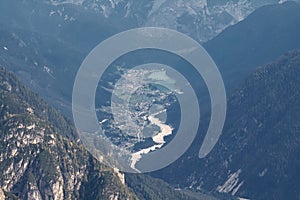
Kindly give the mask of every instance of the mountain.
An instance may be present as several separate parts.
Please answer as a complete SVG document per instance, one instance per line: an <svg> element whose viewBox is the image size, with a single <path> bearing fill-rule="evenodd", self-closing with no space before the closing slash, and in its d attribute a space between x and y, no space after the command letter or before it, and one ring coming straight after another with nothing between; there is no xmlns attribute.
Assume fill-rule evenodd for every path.
<svg viewBox="0 0 300 200"><path fill-rule="evenodd" d="M226 87L228 96L230 96L225 129L221 139L210 156L202 161L198 159L199 146L202 142L209 122L208 113L204 113L198 134L193 144L183 157L167 168L152 174L172 184L182 187L198 189L204 188L210 190L228 193L252 199L297 199L297 191L294 177L299 176L291 166L298 166L296 145L291 143L292 152L287 158L284 154L289 151L287 144L278 144L269 131L277 131L277 122L286 128L281 134L289 133L287 140L293 140L293 133L297 141L297 131L291 123L277 121L280 115L293 116L297 119L296 114L290 114L288 109L298 108L295 100L288 99L289 95L293 96L297 95L296 86L290 85L283 87L277 85L277 81L282 84L283 79L290 84L297 84L297 78L291 75L296 74L296 68L286 68L284 62L281 70L265 75L263 80L251 80L258 83L252 89L252 93L247 90L249 99L245 104L245 97L242 104L238 107L234 105L233 98L244 96L243 90L239 95L237 91L232 98L232 93L236 90L240 91L241 85L248 76L255 71L259 66L266 65L283 54L294 49L300 48L300 41L298 35L300 35L300 4L292 2L287 2L280 5L266 6L257 10L244 20L237 24L228 28L212 40L203 45L216 62L222 74ZM258 86L266 87L273 92L279 92L272 94L274 98L268 100L274 109L284 107L288 110L281 110L281 114L275 113L278 118L271 116L276 110L267 110L262 106L256 105L265 100L267 92ZM267 124L269 129L263 129L267 136L257 136L259 128L250 130L244 123L254 123L258 126L263 126ZM268 122L261 123L257 118L263 112L265 120L269 117ZM275 164L269 168L267 163L261 164L262 160ZM266 151L273 155L273 159L262 153ZM260 176L264 177L264 173L270 177L260 181ZM263 68L260 72L264 70L271 71L271 66ZM283 74L283 77L276 79L275 74ZM295 95L288 87L295 87ZM273 146L267 151L262 146ZM276 138L284 141L283 134ZM249 113L251 109L256 111L253 115ZM296 59L292 58L287 65L292 63ZM243 147L250 142L253 146ZM241 138L233 138L239 133ZM242 133L248 134L255 133L255 135L243 135ZM275 165L279 163L285 163L285 166L281 165ZM287 57L291 56L298 53L291 53ZM244 83L241 88L248 87ZM258 145L254 142L262 140ZM291 195L284 196L284 192ZM290 105L289 101L296 103ZM232 163L233 168L227 163ZM272 66L278 66L280 62ZM277 105L277 101L282 103ZM256 152L257 147L259 152Z"/></svg>
<svg viewBox="0 0 300 200"><path fill-rule="evenodd" d="M71 91L77 70L87 53L98 43L116 31L114 27L101 18L79 7L71 5L58 7L46 4L40 1L21 1L15 0L9 1L5 0L0 2L0 25L0 53L0 61L2 65L8 67L18 75L23 82L32 89L42 95L49 102L61 111L70 114ZM55 10L61 14L51 15L51 10ZM78 17L78 20L74 20L73 17Z"/></svg>
<svg viewBox="0 0 300 200"><path fill-rule="evenodd" d="M273 91L277 90L285 95L277 94L271 101L275 108L284 107L288 109L297 108L296 101L291 99L283 99L294 95L292 90L289 94L284 93L290 91L289 87L294 88L296 93L296 86L291 85L281 88L273 85L277 80L274 74L280 74L284 71L279 71L272 74L266 74L261 82L256 79L252 82L257 82L256 87L252 88L252 93L249 92L248 96L257 99L251 103L252 99L236 108L231 101L235 97L230 97L226 126L222 138L209 157L203 160L198 159L199 144L201 144L207 127L208 121L207 117L202 118L199 132L194 144L183 157L170 166L158 172L151 174L177 186L198 189L205 189L227 193L251 199L298 199L297 177L300 175L295 172L299 165L297 152L299 151L297 145L286 140L298 140L295 130L292 125L286 122L280 122L268 115L272 110L265 111L263 106L255 107L257 103L265 98L266 91L260 91L259 85L265 86L270 80L268 87ZM216 62L222 74L229 95L249 76L259 66L269 63L289 51L300 47L299 37L300 33L300 5L291 1L282 4L268 6L258 9L241 22L224 30L221 34L204 44L205 48ZM257 134L258 130L254 129L250 131L239 120L244 119L244 124L251 120L252 116L247 111L253 107L256 111L256 116L263 112L265 118L270 118L267 123L269 130L264 128L264 132L268 132L267 136L260 137L256 135L250 135L246 138L231 138L236 134L245 130L250 134L253 133ZM277 122L286 128L281 134L290 133L285 139L283 135L278 136L277 140L284 140L279 145L271 136L273 132L277 131ZM297 83L296 77L289 77L295 74L296 68L286 69L285 76L277 79L287 81L291 84ZM285 115L287 118L291 114L287 111L281 110L281 114L275 113L275 116ZM270 155L264 154L264 146L272 147L267 151ZM252 146L244 148L248 141ZM261 123L254 118L258 127ZM275 105L277 101L282 102L281 105ZM258 145L254 142L262 140ZM292 115L297 120L296 114ZM296 103L291 105L289 101ZM232 150L232 146L237 148ZM270 165L265 163L275 163ZM273 79L269 80L268 76ZM258 148L258 152L254 151Z"/></svg>
<svg viewBox="0 0 300 200"><path fill-rule="evenodd" d="M282 3L284 1L274 0L231 0L227 1L213 0L208 1L206 0L175 0L142 0L138 1L130 0L102 0L98 1L92 0L46 0L53 5L61 5L72 4L80 6L97 13L111 21L125 21L131 24L133 22L136 27L147 26L156 26L174 29L185 33L202 42L206 41L213 38L226 28L244 19L256 9L265 5Z"/></svg>
<svg viewBox="0 0 300 200"><path fill-rule="evenodd" d="M220 70L228 90L230 90L235 83L236 84L255 69L257 66L265 64L275 59L281 55L291 50L300 48L300 40L298 36L300 35L300 4L293 2L287 2L282 4L266 6L258 9L241 22L234 26L228 28L212 40L204 44L205 48L213 58Z"/></svg>
<svg viewBox="0 0 300 200"><path fill-rule="evenodd" d="M229 113L228 120L221 144L222 157L219 161L224 164L228 161L227 174L231 168L229 176L236 172L241 172L234 175L235 180L240 179L237 183L242 185L237 194L256 199L295 199L299 198L299 152L299 127L297 122L300 116L299 107L299 86L300 50L285 55L276 62L268 65L260 69L255 73L246 81L245 85L238 90L229 101ZM226 182L217 189L222 190Z"/></svg>
<svg viewBox="0 0 300 200"><path fill-rule="evenodd" d="M0 100L1 104L0 127L0 172L1 170L0 187L6 192L10 192L21 199L100 199L112 199L116 198L123 199L133 199L137 198L125 187L117 173L95 160L79 143L73 142L66 137L72 138L74 134L74 130L66 120L37 96L21 85L14 75L1 68L0 73Z"/></svg>
<svg viewBox="0 0 300 200"><path fill-rule="evenodd" d="M299 181L300 174L299 169L300 165L299 158L300 147L299 145L300 137L299 133L300 129L298 122L300 118L300 83L299 79L300 71L300 50L295 50L281 57L276 61L259 68L231 95L228 101L228 108L226 124L221 137L219 141L211 153L205 158L201 160L197 158L199 148L196 143L190 150L188 154L175 163L173 167L166 168L158 175L174 184L178 184L182 187L211 190L251 199L299 199L300 192ZM180 176L172 176L173 173L177 174L181 172Z"/></svg>
<svg viewBox="0 0 300 200"><path fill-rule="evenodd" d="M204 42L213 38L223 31L224 29L241 21L254 11L264 5L275 4L279 2L276 0L231 0L227 1L213 0L197 0L179 1L167 0L165 1L158 1L162 3L158 8L151 10L149 16L145 25L166 27L178 30L189 35L199 41Z"/></svg>

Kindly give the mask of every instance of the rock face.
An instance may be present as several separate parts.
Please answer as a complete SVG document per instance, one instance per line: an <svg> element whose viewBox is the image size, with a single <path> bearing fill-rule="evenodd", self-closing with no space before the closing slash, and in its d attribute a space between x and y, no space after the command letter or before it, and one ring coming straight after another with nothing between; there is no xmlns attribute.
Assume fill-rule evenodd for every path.
<svg viewBox="0 0 300 200"><path fill-rule="evenodd" d="M79 144L70 141L67 137L72 138L76 138L72 128L64 128L60 125L67 127L69 123L54 110L50 108L39 98L34 94L23 87L20 84L12 74L1 68L0 71L0 127L0 167L1 173L0 182L0 186L4 191L8 191L14 194L21 199L98 199L133 199L135 198L121 181L117 174L113 170L106 167L97 161ZM56 122L51 120L57 118ZM3 191L0 195L4 196Z"/></svg>
<svg viewBox="0 0 300 200"><path fill-rule="evenodd" d="M0 189L0 200L5 200L5 195L2 189Z"/></svg>

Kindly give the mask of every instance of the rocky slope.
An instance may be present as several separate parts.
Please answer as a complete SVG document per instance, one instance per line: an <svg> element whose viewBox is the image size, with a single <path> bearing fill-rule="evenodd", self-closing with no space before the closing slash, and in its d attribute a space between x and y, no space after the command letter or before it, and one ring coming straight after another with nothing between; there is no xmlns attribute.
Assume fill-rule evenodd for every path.
<svg viewBox="0 0 300 200"><path fill-rule="evenodd" d="M210 171L214 170L219 176L225 178L224 182L217 186L216 189L221 192L228 192L247 197L251 199L298 199L300 195L299 191L299 173L300 131L298 122L300 118L299 105L300 95L299 88L300 50L288 53L275 62L263 67L257 71L247 80L243 86L236 91L229 101L229 114L226 127L219 146L213 154L205 161ZM219 158L219 164L213 163Z"/></svg>
<svg viewBox="0 0 300 200"><path fill-rule="evenodd" d="M1 68L0 73L0 100L1 104L0 117L0 172L1 170L0 186L4 191L12 193L21 199L130 199L135 199L135 197L126 187L121 181L119 176L112 170L99 163L79 144L70 141L66 136L73 138L74 133L72 128L65 128L71 125L54 110L46 106L45 102L22 86L20 84L12 74Z"/></svg>

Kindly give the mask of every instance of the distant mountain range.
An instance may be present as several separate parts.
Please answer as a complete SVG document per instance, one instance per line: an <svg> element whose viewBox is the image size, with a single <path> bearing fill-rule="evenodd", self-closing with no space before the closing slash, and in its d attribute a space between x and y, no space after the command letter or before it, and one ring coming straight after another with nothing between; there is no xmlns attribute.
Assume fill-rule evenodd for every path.
<svg viewBox="0 0 300 200"><path fill-rule="evenodd" d="M93 47L107 37L124 29L126 27L119 27L120 21L116 22L85 9L78 5L66 4L54 6L37 1L2 0L0 4L0 22L1 26L0 31L1 36L0 41L0 63L18 74L24 83L41 94L49 102L64 113L71 117L70 111L71 93L74 79L78 68L85 57ZM228 28L215 38L204 45L207 50L216 62L224 78L227 89L233 88L233 84L240 80L259 65L269 62L284 53L300 46L299 35L299 21L300 5L291 3L262 7L241 22ZM50 14L54 9L58 14ZM75 20L69 18L76 14ZM188 19L185 24L190 24ZM136 26L131 24L126 26Z"/></svg>
<svg viewBox="0 0 300 200"><path fill-rule="evenodd" d="M271 4L282 3L285 1L279 0L228 0L226 1L216 0L141 0L137 1L133 0L102 0L98 1L92 0L45 0L54 5L74 4L99 13L110 21L121 21L126 20L126 22L137 27L144 26L156 26L175 29L189 35L202 42L204 42L214 37L226 28L242 20L259 7ZM58 14L59 12L52 11L52 14Z"/></svg>

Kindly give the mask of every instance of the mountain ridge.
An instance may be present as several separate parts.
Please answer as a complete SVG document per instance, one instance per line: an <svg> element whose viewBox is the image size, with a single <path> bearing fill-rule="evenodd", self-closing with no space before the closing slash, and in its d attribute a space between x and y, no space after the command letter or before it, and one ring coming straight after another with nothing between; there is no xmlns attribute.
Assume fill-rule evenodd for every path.
<svg viewBox="0 0 300 200"><path fill-rule="evenodd" d="M1 110L0 123L1 127L0 132L1 139L0 144L1 149L0 158L1 162L0 167L2 174L0 181L0 187L5 191L9 191L22 199L44 199L48 198L61 199L72 199L76 198L87 199L91 198L96 199L100 198L109 199L117 197L122 198L136 199L121 182L118 176L110 169L99 163L89 154L84 149L81 145L72 142L64 137L68 135L72 136L72 130L64 127L69 126L68 121L62 128L59 122L64 120L58 113L46 106L45 102L39 103L40 98L23 87L12 74L1 68L0 73ZM48 116L47 113L58 117L54 122L60 125L53 124L52 118L48 119L42 116ZM99 184L92 187L91 182L99 180ZM90 187L96 190L90 194ZM58 130L63 135L57 135Z"/></svg>
<svg viewBox="0 0 300 200"><path fill-rule="evenodd" d="M250 0L230 0L225 2L216 0L193 0L183 1L161 0L141 1L142 3L130 0L103 0L99 1L87 0L45 0L50 4L57 6L72 4L83 7L100 14L104 17L113 20L112 18L117 18L120 20L123 18L127 18L135 22L136 26L140 27L147 26L154 26L170 28L183 32L202 42L206 41L213 38L226 28L246 18L251 13L258 8L265 5L276 4L280 4L285 1L273 0ZM186 19L191 21L188 23L182 22ZM139 11L143 9L143 13Z"/></svg>
<svg viewBox="0 0 300 200"><path fill-rule="evenodd" d="M300 91L299 73L300 65L300 50L295 50L285 54L273 62L260 67L247 78L230 96L228 100L228 108L227 117L224 129L220 139L215 147L207 157L201 160L197 156L199 135L187 154L171 166L154 175L161 177L174 185L178 184L182 187L198 189L205 189L211 191L216 191L250 199L297 199L299 196L299 153L300 127L298 122L300 118L300 111L299 107ZM183 173L177 178L167 173L170 171L175 174L177 170ZM188 177L183 181L180 177Z"/></svg>

